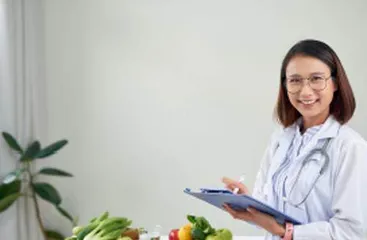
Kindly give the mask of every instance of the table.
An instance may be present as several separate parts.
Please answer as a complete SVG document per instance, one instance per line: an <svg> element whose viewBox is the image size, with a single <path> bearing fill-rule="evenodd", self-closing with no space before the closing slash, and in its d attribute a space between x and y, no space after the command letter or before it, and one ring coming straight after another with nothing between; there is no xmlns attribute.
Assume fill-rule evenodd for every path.
<svg viewBox="0 0 367 240"><path fill-rule="evenodd" d="M233 236L233 240L264 240L264 236ZM160 240L168 240L168 236L162 236L161 235Z"/></svg>

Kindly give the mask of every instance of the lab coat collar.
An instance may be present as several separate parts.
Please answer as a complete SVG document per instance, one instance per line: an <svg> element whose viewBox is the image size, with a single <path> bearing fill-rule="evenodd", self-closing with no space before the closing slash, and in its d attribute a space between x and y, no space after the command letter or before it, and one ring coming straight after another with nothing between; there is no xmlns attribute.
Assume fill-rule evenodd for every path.
<svg viewBox="0 0 367 240"><path fill-rule="evenodd" d="M320 131L319 139L331 138L335 138L337 136L340 129L341 125L335 118L333 115L330 115L323 125Z"/></svg>
<svg viewBox="0 0 367 240"><path fill-rule="evenodd" d="M319 130L312 138L309 143L305 147L299 157L302 157L308 152L316 146L319 140L327 139L336 137L340 128L341 124L336 120L334 116L330 115L324 123ZM279 166L286 156L286 154L295 136L297 129L297 124L299 124L302 119L298 119L295 123L288 127L284 129L283 134L281 134L278 144L279 150L275 158L275 166Z"/></svg>
<svg viewBox="0 0 367 240"><path fill-rule="evenodd" d="M333 115L330 115L322 125L320 129L316 134L315 137L319 140L328 138L332 138L336 137L340 128L341 124L337 121ZM299 124L302 122L302 118L299 118L295 123L288 127L284 129L283 139L287 139L287 142L292 140L292 139L294 135L298 129Z"/></svg>

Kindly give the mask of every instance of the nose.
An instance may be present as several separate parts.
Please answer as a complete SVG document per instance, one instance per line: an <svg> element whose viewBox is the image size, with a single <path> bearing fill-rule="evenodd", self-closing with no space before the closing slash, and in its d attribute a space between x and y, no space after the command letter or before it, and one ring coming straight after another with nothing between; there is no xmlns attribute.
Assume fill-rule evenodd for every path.
<svg viewBox="0 0 367 240"><path fill-rule="evenodd" d="M313 94L313 90L310 86L308 82L309 81L305 81L303 84L303 86L301 88L299 93L301 97L304 97L309 96Z"/></svg>

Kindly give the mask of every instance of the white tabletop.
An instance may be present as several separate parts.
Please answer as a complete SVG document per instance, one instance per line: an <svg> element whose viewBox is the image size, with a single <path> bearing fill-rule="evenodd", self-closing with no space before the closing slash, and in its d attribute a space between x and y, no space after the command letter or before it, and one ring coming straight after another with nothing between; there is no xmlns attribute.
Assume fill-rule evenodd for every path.
<svg viewBox="0 0 367 240"><path fill-rule="evenodd" d="M233 236L233 240L264 240L264 236ZM160 239L163 240L168 240L168 236L161 236Z"/></svg>

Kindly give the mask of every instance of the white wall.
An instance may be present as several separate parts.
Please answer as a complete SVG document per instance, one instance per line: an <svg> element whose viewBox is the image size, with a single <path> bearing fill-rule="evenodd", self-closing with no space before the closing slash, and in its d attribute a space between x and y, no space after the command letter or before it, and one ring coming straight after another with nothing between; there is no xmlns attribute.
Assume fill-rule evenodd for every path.
<svg viewBox="0 0 367 240"><path fill-rule="evenodd" d="M54 180L64 198L64 207L79 215L82 223L105 210L133 219L135 226L152 227L156 224L162 224L165 233L186 223L186 214L191 213L207 217L215 227L230 227L235 234L261 234L258 229L231 219L227 214L183 194L184 187L221 186L220 178L224 175L236 178L243 173L247 173L248 185L252 187L262 154L273 129L272 111L276 100L280 63L288 48L302 38L316 38L326 41L336 50L345 65L357 98L358 108L352 126L367 138L367 98L363 91L367 89L365 60L367 36L367 3L363 1L306 1L301 2L286 1L142 1L46 0L45 5L46 78L48 82L48 95L49 141L66 137L71 143L55 157L44 162L70 171L76 175L75 179ZM65 233L70 227L55 213L47 218L53 224L61 224Z"/></svg>

